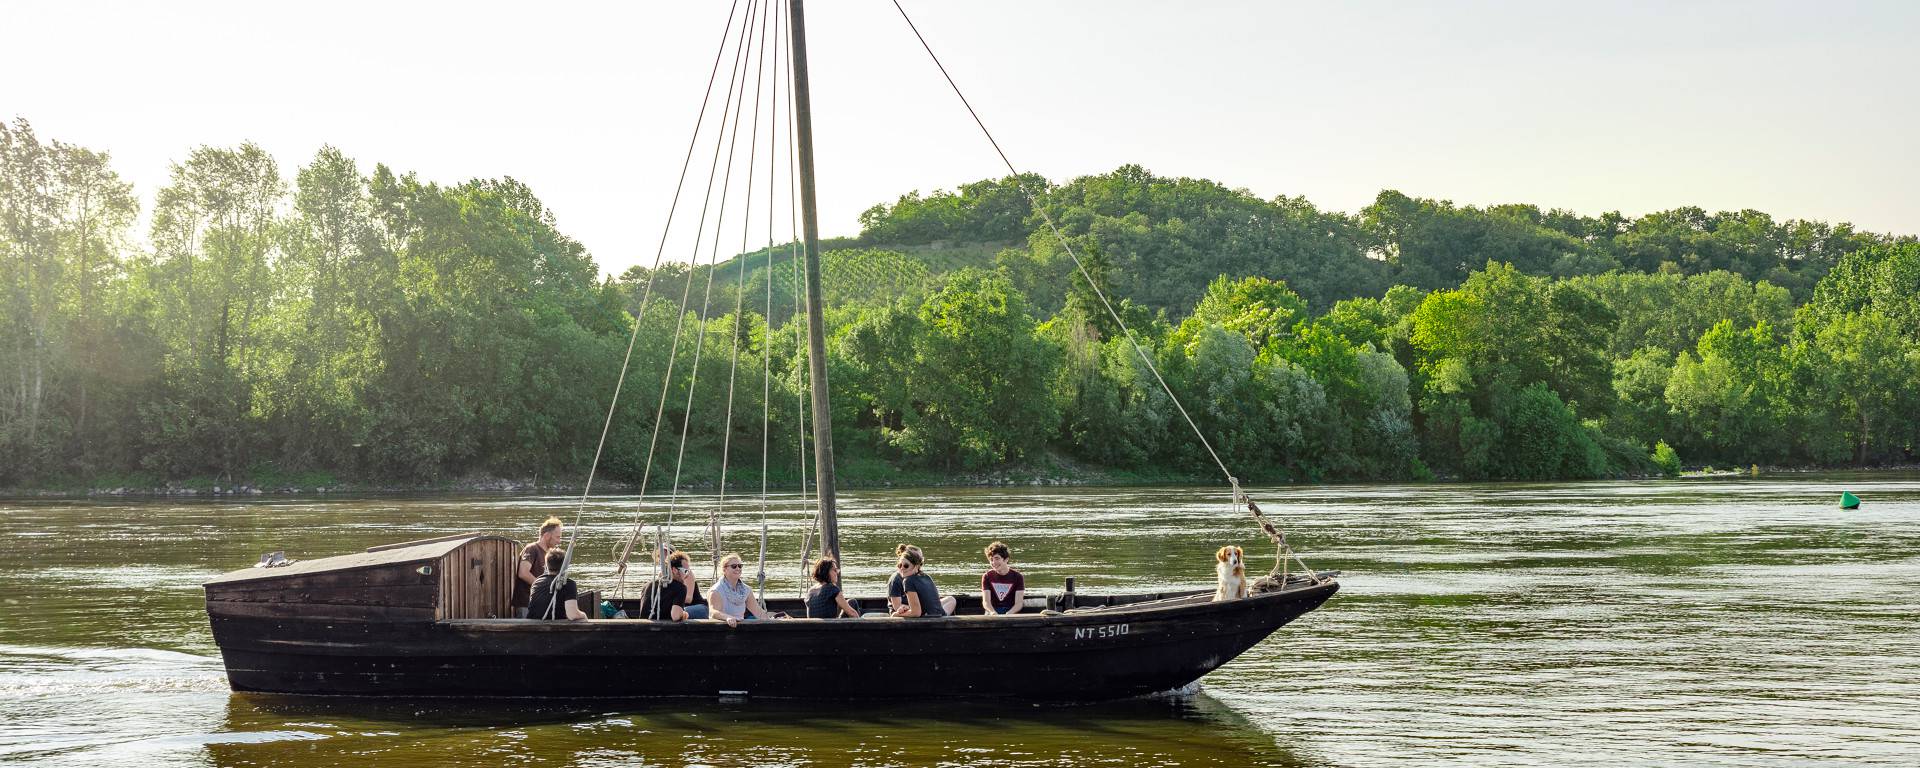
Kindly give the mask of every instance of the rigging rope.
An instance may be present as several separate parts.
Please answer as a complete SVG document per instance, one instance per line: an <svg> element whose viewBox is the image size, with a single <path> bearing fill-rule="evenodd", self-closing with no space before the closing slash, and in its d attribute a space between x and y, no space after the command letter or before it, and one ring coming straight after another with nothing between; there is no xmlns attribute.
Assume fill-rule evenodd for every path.
<svg viewBox="0 0 1920 768"><path fill-rule="evenodd" d="M791 288L794 301L794 333L798 366L796 377L796 408L798 416L797 457L800 473L800 504L813 510L810 527L804 535L799 567L801 572L799 583L804 586L808 583L809 569L814 538L821 522L817 483L813 486L810 504L808 493L807 439L808 435L808 403L812 381L804 372L809 368L811 351L804 336L804 325L800 320L803 314L804 281L801 269L802 258L797 207L793 201L800 199L797 190L797 159L795 147L795 104L790 91L786 113L787 120L789 187ZM782 59L789 90L793 79L792 55ZM785 6L790 25L791 6Z"/></svg>
<svg viewBox="0 0 1920 768"><path fill-rule="evenodd" d="M742 231L740 255L735 261L736 287L731 336L731 349L727 390L727 402L722 434L723 440L718 493L715 504L709 509L708 526L712 556L717 566L721 548L720 514L724 513L730 456L732 426L740 348L742 322L744 318L745 256L751 233L751 206L755 180L754 169L756 158L763 74L767 64L766 51L767 18L762 14L759 47L759 60L755 62L754 105L747 162L747 185L745 194L748 210L742 217ZM712 269L718 271L717 252ZM690 383L689 400L693 396Z"/></svg>
<svg viewBox="0 0 1920 768"><path fill-rule="evenodd" d="M898 0L891 1L1013 177L1016 186L1040 215L1112 319L1125 335L1131 345L1232 487L1236 504L1244 501L1247 510L1277 547L1274 574L1279 572L1287 554L1293 554L1278 530L1240 488L1238 480L1224 462L1168 384L1131 328L1124 322L1067 238L1039 200L1020 182L1020 173L1011 161ZM1318 582L1319 576L1309 568L1308 574Z"/></svg>
<svg viewBox="0 0 1920 768"><path fill-rule="evenodd" d="M763 375L762 452L760 500L761 534L755 593L764 611L765 607L766 555L768 531L771 411L770 402L771 368L772 255L774 248L776 197L778 131L775 127L780 105L780 81L778 77L783 48L781 29L784 13L777 7L773 23L774 56L771 67L776 73L771 94L772 113L769 117L768 145L767 232L768 267L765 282L765 311L762 318L764 331L761 337ZM745 269L745 249L743 236L742 275Z"/></svg>
<svg viewBox="0 0 1920 768"><path fill-rule="evenodd" d="M633 350L651 298L653 285L677 208L697 142L699 129L709 104L712 87L730 35L739 0L734 0L717 48L702 104L688 145L656 253L646 284L614 391L610 401L608 414L597 442L594 457L569 529L565 558L556 579L563 583L571 564L572 554L584 511L617 407L625 376L629 367Z"/></svg>
<svg viewBox="0 0 1920 768"><path fill-rule="evenodd" d="M710 314L713 281L717 271L721 229L728 204L739 127L746 91L743 83L739 92L727 145L725 173L721 177L720 205L715 220L715 236L710 247L709 266L703 292L703 300L700 311L696 318L699 324L692 364L689 369L686 400L682 415L682 424L668 506L667 538L670 542L681 483L687 440L693 413L700 363L703 357L705 338L708 326L706 319ZM744 75L746 64L752 62L752 48L748 48L740 72ZM697 271L697 252L693 270Z"/></svg>
<svg viewBox="0 0 1920 768"><path fill-rule="evenodd" d="M733 105L747 31L756 6L755 0L748 0L749 19L743 21L734 47L736 55L730 74L728 89L723 101L723 111L716 126L714 158L711 163L698 226L695 231L693 253L676 321L667 369L662 381L661 392L654 419L638 497L635 503L633 530L622 545L616 564L616 594L622 594L633 546L641 536L644 501L650 482L666 400L677 360L686 314L685 308L698 262L699 249L705 230L708 211L712 202L713 181L718 168L720 140ZM721 50L716 56L715 73L720 59L726 48L724 35ZM713 80L710 76L706 98L710 100ZM730 13L727 32L731 34L734 15ZM703 102L701 116L705 114L707 104ZM694 135L697 142L699 122ZM663 532L663 536L670 540L670 534ZM656 275L659 257L656 255ZM662 251L666 239L663 234Z"/></svg>

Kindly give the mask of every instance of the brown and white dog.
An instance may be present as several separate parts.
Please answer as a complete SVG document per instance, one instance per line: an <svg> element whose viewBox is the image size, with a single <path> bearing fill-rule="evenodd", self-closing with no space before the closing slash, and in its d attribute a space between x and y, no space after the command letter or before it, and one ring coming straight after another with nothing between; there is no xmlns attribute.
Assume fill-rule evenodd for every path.
<svg viewBox="0 0 1920 768"><path fill-rule="evenodd" d="M1216 554L1217 562L1218 587L1214 601L1220 601L1243 598L1249 596L1249 586L1245 572L1243 551L1240 547L1229 545L1219 549Z"/></svg>

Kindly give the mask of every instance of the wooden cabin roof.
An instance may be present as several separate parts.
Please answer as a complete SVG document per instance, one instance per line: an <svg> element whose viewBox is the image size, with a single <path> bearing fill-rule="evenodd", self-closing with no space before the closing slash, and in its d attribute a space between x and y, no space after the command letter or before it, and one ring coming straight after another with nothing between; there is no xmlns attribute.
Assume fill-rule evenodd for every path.
<svg viewBox="0 0 1920 768"><path fill-rule="evenodd" d="M300 560L285 566L270 568L249 567L224 574L204 583L203 586L210 586L276 579L291 576L348 570L438 559L471 542L482 539L507 539L487 534L472 533L371 548L366 552L307 560Z"/></svg>

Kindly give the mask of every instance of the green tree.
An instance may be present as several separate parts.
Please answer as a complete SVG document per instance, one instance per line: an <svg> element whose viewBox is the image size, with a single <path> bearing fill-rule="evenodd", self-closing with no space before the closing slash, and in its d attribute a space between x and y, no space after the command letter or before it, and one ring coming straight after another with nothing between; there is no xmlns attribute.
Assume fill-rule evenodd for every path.
<svg viewBox="0 0 1920 768"><path fill-rule="evenodd" d="M245 468L262 429L254 393L264 370L266 322L274 295L270 267L280 225L279 208L286 190L274 159L255 144L245 144L233 149L202 147L191 152L185 163L173 165L171 183L159 191L151 229L156 258L145 274L157 304L156 322L166 354L163 393L143 407L149 441L148 467L176 475L207 471L230 475Z"/></svg>
<svg viewBox="0 0 1920 768"><path fill-rule="evenodd" d="M1056 421L1052 400L1044 396L1057 355L1036 334L1022 297L1004 277L973 271L964 271L951 275L945 287L922 302L917 315L923 331L914 337L914 369L908 378L913 404L894 443L908 454L938 466L981 466L1037 454Z"/></svg>

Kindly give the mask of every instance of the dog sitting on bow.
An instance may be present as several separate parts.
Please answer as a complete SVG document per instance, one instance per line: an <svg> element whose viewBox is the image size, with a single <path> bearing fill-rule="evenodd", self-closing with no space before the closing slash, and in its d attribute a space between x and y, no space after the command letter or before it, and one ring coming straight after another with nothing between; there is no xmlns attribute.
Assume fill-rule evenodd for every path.
<svg viewBox="0 0 1920 768"><path fill-rule="evenodd" d="M1246 577L1244 562L1244 553L1240 547L1229 545L1221 548L1216 552L1218 585L1214 601L1220 601L1243 598L1249 596L1249 584Z"/></svg>

